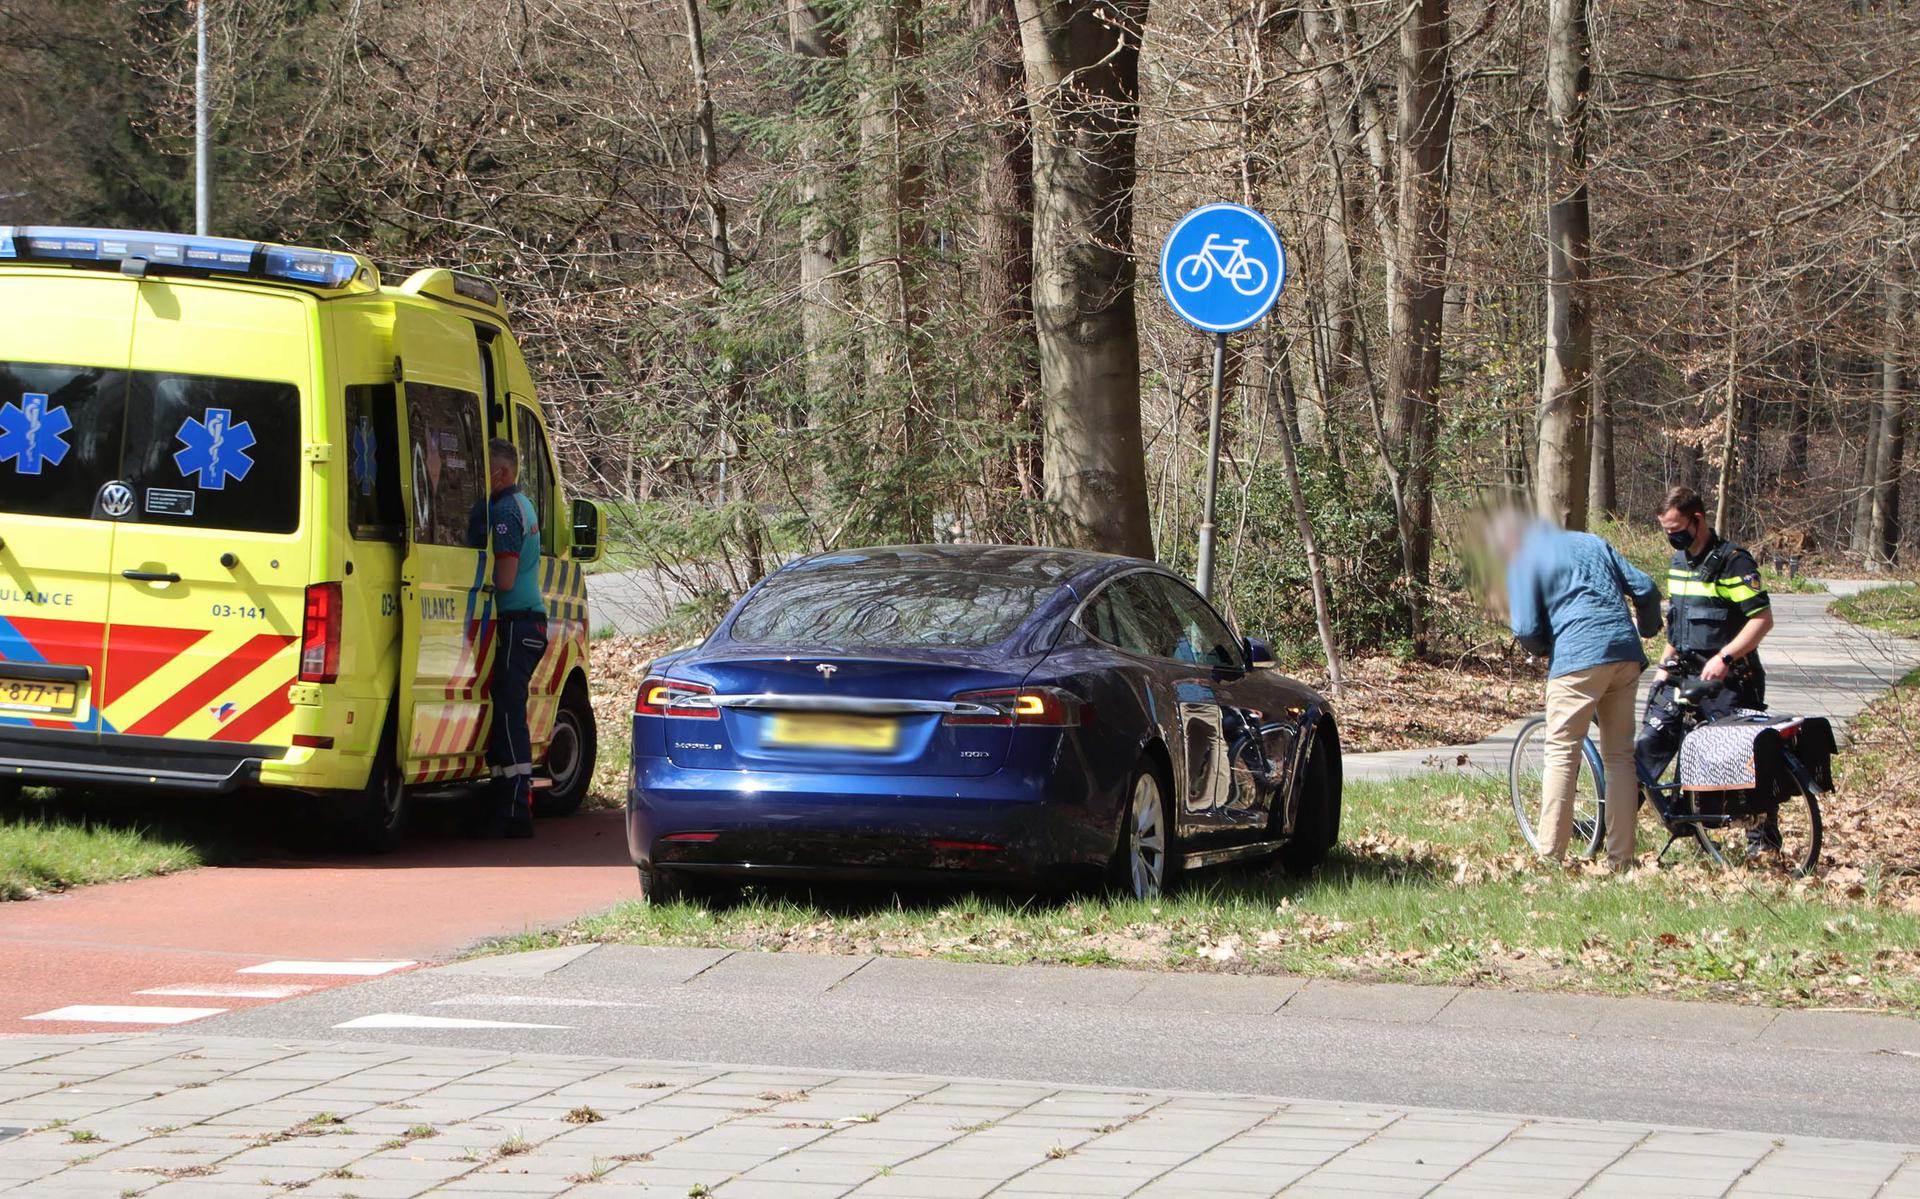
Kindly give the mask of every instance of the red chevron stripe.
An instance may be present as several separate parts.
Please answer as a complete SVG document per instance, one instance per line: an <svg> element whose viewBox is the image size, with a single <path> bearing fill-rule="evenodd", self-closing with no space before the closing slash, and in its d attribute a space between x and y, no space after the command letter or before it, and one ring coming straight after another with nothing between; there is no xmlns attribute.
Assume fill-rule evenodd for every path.
<svg viewBox="0 0 1920 1199"><path fill-rule="evenodd" d="M296 639L292 635L260 634L251 638L232 654L218 662L188 685L123 731L129 734L163 736L171 732L197 711L208 706L223 693Z"/></svg>
<svg viewBox="0 0 1920 1199"><path fill-rule="evenodd" d="M125 625L115 624L109 628L106 676L99 704L103 706L113 703L204 637L209 630Z"/></svg>
<svg viewBox="0 0 1920 1199"><path fill-rule="evenodd" d="M293 711L293 705L287 694L287 687L280 687L249 708L232 718L213 735L212 740L221 741L247 742L270 729Z"/></svg>

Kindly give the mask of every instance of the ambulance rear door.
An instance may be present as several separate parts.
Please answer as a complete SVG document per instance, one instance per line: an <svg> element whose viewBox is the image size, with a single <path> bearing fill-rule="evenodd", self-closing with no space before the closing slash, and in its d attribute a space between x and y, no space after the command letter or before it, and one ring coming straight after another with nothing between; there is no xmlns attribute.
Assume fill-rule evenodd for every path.
<svg viewBox="0 0 1920 1199"><path fill-rule="evenodd" d="M102 502L117 508L121 494L111 486L118 477L136 287L130 280L68 270L0 270L0 730L30 738L34 729L95 740L100 732L114 525L111 519L94 519Z"/></svg>
<svg viewBox="0 0 1920 1199"><path fill-rule="evenodd" d="M291 744L293 706L290 691L300 670L300 646L312 560L307 539L317 533L308 501L316 486L304 453L314 377L311 300L271 289L150 278L138 283L119 481L127 510L114 514L105 717L111 728L130 735L284 748Z"/></svg>
<svg viewBox="0 0 1920 1199"><path fill-rule="evenodd" d="M402 573L403 643L400 682L399 744L404 775L409 783L433 783L483 776L489 709L486 692L493 647L493 604L486 504L488 496L483 374L471 321L403 301L395 305L394 348L400 363L403 416L400 427L408 539Z"/></svg>

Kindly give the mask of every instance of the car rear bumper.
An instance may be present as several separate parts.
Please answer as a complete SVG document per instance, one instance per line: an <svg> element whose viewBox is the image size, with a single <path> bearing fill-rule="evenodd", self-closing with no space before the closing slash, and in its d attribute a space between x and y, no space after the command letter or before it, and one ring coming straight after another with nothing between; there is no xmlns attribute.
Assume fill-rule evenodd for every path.
<svg viewBox="0 0 1920 1199"><path fill-rule="evenodd" d="M0 778L27 783L106 786L220 793L230 792L259 781L262 765L285 754L284 747L55 730L9 727L0 729Z"/></svg>
<svg viewBox="0 0 1920 1199"><path fill-rule="evenodd" d="M638 758L627 808L629 848L635 863L682 868L691 873L732 873L779 877L995 879L1031 879L1057 866L1086 860L1088 804L1059 780L1007 772L984 777L884 776L686 770L662 758Z"/></svg>

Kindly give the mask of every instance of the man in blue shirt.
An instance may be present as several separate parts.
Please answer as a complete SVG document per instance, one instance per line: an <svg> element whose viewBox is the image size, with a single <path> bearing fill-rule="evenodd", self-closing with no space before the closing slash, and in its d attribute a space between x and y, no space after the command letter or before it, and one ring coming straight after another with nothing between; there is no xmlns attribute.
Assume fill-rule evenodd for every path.
<svg viewBox="0 0 1920 1199"><path fill-rule="evenodd" d="M488 759L492 771L490 835L519 838L532 837L531 784L533 757L527 714L529 682L548 649L547 620L539 584L541 540L537 508L518 488L518 451L510 441L495 438L489 442L490 497L486 514L494 555L495 650L489 692L493 707Z"/></svg>
<svg viewBox="0 0 1920 1199"><path fill-rule="evenodd" d="M1595 535L1563 531L1541 520L1510 536L1507 584L1511 631L1531 653L1550 656L1542 811L1537 826L1546 840L1545 856L1562 859L1571 836L1580 741L1597 721L1606 783L1606 848L1611 867L1624 871L1634 860L1638 789L1634 766L1635 702L1638 680L1647 664L1642 638L1661 631L1660 595L1653 580L1626 561L1608 542Z"/></svg>

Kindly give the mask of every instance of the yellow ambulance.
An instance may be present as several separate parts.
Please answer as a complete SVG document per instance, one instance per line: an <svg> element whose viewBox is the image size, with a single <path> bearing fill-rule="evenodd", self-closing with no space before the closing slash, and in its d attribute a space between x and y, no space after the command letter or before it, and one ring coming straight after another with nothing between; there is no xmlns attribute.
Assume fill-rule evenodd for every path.
<svg viewBox="0 0 1920 1199"><path fill-rule="evenodd" d="M544 813L577 808L591 780L596 745L587 687L587 617L583 565L598 557L602 515L590 501L565 502L535 388L492 284L444 269L426 269L392 287L359 255L237 240L98 229L0 226L0 782L228 791L257 784L323 796L362 847L385 850L402 839L411 799L460 792L485 776L494 631L486 440L504 436L520 448L523 489L539 512L550 649L532 683L530 706Z"/></svg>

